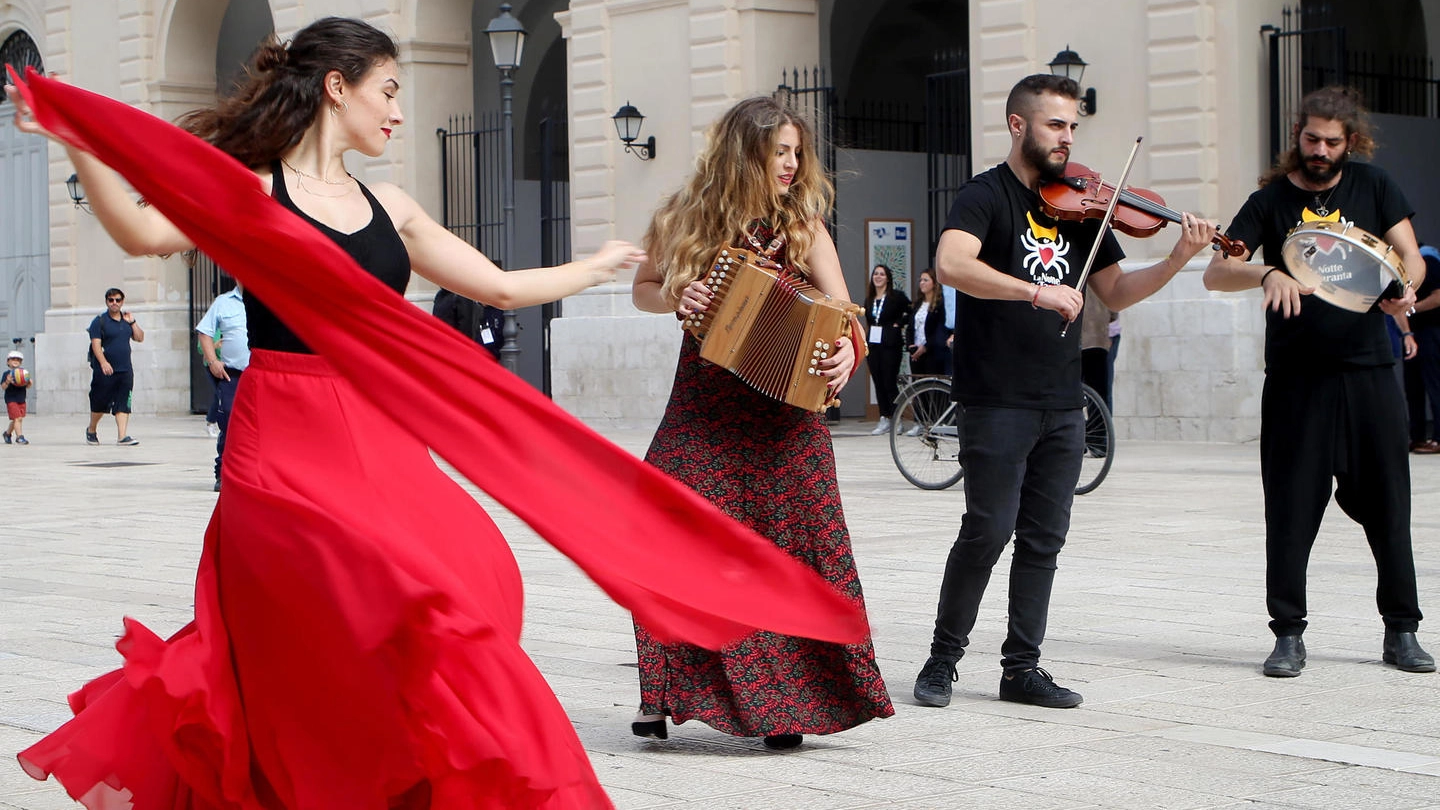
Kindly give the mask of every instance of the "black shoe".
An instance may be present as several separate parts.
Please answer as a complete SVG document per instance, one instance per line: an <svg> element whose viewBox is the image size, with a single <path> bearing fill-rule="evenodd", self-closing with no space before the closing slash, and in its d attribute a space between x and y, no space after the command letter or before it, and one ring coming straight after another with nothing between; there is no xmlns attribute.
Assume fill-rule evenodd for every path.
<svg viewBox="0 0 1440 810"><path fill-rule="evenodd" d="M1049 708L1072 708L1081 704L1083 700L1081 695L1069 689L1059 686L1047 671L1038 667L1014 676L1002 676L999 691L999 698L1003 700L1034 705Z"/></svg>
<svg viewBox="0 0 1440 810"><path fill-rule="evenodd" d="M221 482L219 478L217 478L214 483L213 490L215 492L220 492L221 488Z"/></svg>
<svg viewBox="0 0 1440 810"><path fill-rule="evenodd" d="M1277 636L1273 651L1263 664L1263 674L1270 677L1297 677L1306 663L1306 651L1302 636L1298 635Z"/></svg>
<svg viewBox="0 0 1440 810"><path fill-rule="evenodd" d="M959 680L955 662L931 656L922 668L915 683L913 693L915 700L921 705L935 707L947 707L951 700L952 683Z"/></svg>
<svg viewBox="0 0 1440 810"><path fill-rule="evenodd" d="M11 433L7 431L3 433L3 440L5 444L11 444L12 442Z"/></svg>
<svg viewBox="0 0 1440 810"><path fill-rule="evenodd" d="M90 445L98 445L99 441L97 433L93 432L87 430L85 433L86 443Z"/></svg>
<svg viewBox="0 0 1440 810"><path fill-rule="evenodd" d="M634 736L668 740L668 731L665 718L652 721L638 721L632 722L632 732Z"/></svg>
<svg viewBox="0 0 1440 810"><path fill-rule="evenodd" d="M1433 657L1419 646L1415 632L1395 632L1387 630L1384 636L1382 661L1387 664L1393 665L1402 671L1427 673L1436 671Z"/></svg>
<svg viewBox="0 0 1440 810"><path fill-rule="evenodd" d="M775 750L786 750L795 748L801 745L803 741L803 735L799 734L781 734L777 735L768 735L764 737L764 745L768 748Z"/></svg>

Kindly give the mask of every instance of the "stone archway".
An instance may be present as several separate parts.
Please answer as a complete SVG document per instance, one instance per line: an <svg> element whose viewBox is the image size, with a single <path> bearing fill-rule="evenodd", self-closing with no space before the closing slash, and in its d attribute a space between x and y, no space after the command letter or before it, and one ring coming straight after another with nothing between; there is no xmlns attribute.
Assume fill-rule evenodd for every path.
<svg viewBox="0 0 1440 810"><path fill-rule="evenodd" d="M0 350L18 349L26 355L28 365L35 369L35 336L44 329L44 314L50 303L50 213L48 203L48 151L45 139L19 132L14 125L12 107L0 99L0 176L7 179L0 187ZM39 45L23 25L0 23L0 61L22 73L28 67L45 70ZM32 399L31 408L41 410L40 400Z"/></svg>

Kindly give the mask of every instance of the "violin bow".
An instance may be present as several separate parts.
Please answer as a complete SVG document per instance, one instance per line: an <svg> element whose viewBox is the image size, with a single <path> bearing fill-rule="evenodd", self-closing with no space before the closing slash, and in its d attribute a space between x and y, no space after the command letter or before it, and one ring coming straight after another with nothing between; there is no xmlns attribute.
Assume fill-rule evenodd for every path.
<svg viewBox="0 0 1440 810"><path fill-rule="evenodd" d="M1125 182L1131 169L1143 136L1138 136L1122 171L1119 181L1115 185L1115 191L1100 222L1098 231L1084 266L1076 284L1076 290L1082 292L1104 236L1108 230L1115 210L1125 186ZM1065 337L1073 320L1067 320L1061 332L1061 337Z"/></svg>

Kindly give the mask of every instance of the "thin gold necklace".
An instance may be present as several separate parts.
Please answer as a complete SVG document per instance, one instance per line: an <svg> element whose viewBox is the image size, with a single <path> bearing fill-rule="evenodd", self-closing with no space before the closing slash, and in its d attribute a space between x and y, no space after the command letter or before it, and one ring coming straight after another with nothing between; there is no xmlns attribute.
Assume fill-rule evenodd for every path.
<svg viewBox="0 0 1440 810"><path fill-rule="evenodd" d="M337 198L349 195L358 187L358 183L353 176L348 174L344 181L331 181L323 177L319 177L307 174L295 167L282 157L280 162L296 174L298 187L309 194L320 197ZM317 180L326 185L335 186L346 186L346 190L338 194L324 194L316 192L305 184L305 179Z"/></svg>

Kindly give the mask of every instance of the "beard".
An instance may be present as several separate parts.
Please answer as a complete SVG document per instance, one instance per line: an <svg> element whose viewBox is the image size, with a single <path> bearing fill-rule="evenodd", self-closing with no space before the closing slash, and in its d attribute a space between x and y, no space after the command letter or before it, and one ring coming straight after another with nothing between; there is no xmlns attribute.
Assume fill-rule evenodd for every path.
<svg viewBox="0 0 1440 810"><path fill-rule="evenodd" d="M1312 184L1323 185L1333 180L1341 171L1348 160L1348 154L1342 153L1340 157L1334 160L1319 158L1309 158L1302 160L1299 169L1303 177Z"/></svg>
<svg viewBox="0 0 1440 810"><path fill-rule="evenodd" d="M1022 155L1026 162L1038 172L1042 181L1054 181L1063 177L1068 161L1068 154L1059 155L1041 146L1034 138L1031 133L1027 131L1022 142Z"/></svg>

